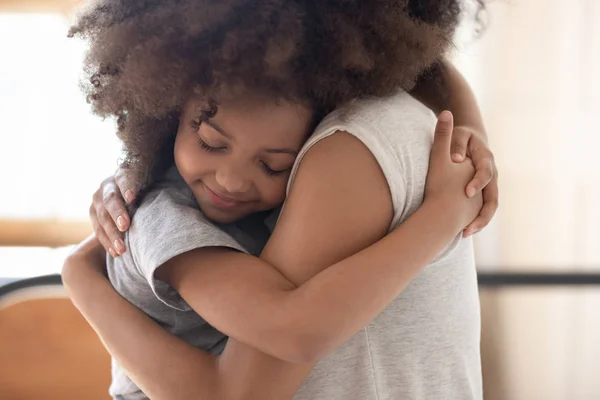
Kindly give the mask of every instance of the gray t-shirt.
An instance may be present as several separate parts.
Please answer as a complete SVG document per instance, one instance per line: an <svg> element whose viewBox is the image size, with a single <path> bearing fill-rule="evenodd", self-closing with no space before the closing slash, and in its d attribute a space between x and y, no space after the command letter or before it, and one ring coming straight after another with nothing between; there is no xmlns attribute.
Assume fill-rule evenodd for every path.
<svg viewBox="0 0 600 400"><path fill-rule="evenodd" d="M429 264L387 308L368 325L330 355L319 361L302 385L293 400L482 400L482 384L480 354L480 314L477 279L471 238L463 239L459 235L438 257ZM406 93L399 93L393 97L359 100L330 114L319 126L300 152L292 172L291 185L302 158L313 145L339 130L348 132L360 140L371 152L378 162L390 188L394 212L391 230L407 219L422 203L435 122L435 117L429 110Z"/></svg>
<svg viewBox="0 0 600 400"><path fill-rule="evenodd" d="M262 250L270 233L263 220L255 217L232 224L216 224L208 220L199 209L191 191L173 167L166 175L145 197L134 215L131 226L125 237L127 252L119 258L106 257L109 280L121 295L152 318L166 330L196 347L214 354L220 354L228 338L207 323L167 284L154 278L155 270L170 259L193 249L216 246L230 248L257 256ZM112 397L127 400L148 399L130 379L113 359L112 370L112 383L109 391Z"/></svg>

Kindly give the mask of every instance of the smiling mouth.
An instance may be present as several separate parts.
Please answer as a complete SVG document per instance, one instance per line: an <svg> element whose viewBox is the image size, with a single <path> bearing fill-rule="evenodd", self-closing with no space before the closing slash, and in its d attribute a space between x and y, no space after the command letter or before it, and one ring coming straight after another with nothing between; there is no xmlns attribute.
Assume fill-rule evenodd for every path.
<svg viewBox="0 0 600 400"><path fill-rule="evenodd" d="M222 195L212 190L206 185L204 183L204 187L209 195L210 201L215 205L221 208L231 208L247 203L247 201L243 201L230 198Z"/></svg>

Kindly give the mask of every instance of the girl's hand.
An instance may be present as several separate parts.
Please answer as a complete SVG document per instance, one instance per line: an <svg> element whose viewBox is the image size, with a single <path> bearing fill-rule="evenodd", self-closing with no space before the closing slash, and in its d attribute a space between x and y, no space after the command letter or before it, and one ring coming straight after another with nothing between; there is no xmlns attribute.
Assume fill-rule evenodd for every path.
<svg viewBox="0 0 600 400"><path fill-rule="evenodd" d="M471 159L475 167L476 172L473 178L466 187L466 192L467 196L472 196L482 190L483 198L483 206L477 218L465 229L464 234L465 237L476 233L488 225L498 208L498 172L495 163L493 154L489 148L484 134L479 133L469 127L461 126L455 126L452 135L452 144L451 151L453 162L462 162L467 156Z"/></svg>
<svg viewBox="0 0 600 400"><path fill-rule="evenodd" d="M481 210L483 202L481 192L469 198L465 192L465 188L475 175L475 169L471 160L467 158L459 163L453 162L451 155L451 146L453 131L453 116L449 111L445 111L439 116L435 131L435 135L430 157L429 169L425 189L424 202L432 204L445 210L445 214L459 224L458 229L462 230L475 219Z"/></svg>
<svg viewBox="0 0 600 400"><path fill-rule="evenodd" d="M104 180L97 191L93 194L93 200L89 210L90 217L95 234L98 240L104 248L111 256L116 257L124 253L126 249L123 239L123 233L130 227L130 218L126 209L125 204L130 204L134 202L135 198L135 192L131 190L125 177L120 170L114 175Z"/></svg>

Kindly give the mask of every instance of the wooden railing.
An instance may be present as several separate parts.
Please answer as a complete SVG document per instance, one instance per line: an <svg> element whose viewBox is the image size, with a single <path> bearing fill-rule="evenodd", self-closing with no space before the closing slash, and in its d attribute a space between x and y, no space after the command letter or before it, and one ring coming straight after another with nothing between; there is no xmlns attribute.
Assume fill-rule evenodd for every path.
<svg viewBox="0 0 600 400"><path fill-rule="evenodd" d="M27 246L50 247L60 247L75 244L80 242L92 232L92 228L90 223L86 221L71 221L47 219L42 220L0 219L0 246Z"/></svg>

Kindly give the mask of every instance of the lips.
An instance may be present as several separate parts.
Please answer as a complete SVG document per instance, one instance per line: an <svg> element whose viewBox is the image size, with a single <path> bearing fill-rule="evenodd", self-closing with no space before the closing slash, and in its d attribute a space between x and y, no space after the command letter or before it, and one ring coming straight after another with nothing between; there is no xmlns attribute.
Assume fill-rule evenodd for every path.
<svg viewBox="0 0 600 400"><path fill-rule="evenodd" d="M212 190L206 185L204 183L204 186L209 196L210 201L215 205L221 208L232 208L240 205L246 203L246 201L234 199L220 194Z"/></svg>

